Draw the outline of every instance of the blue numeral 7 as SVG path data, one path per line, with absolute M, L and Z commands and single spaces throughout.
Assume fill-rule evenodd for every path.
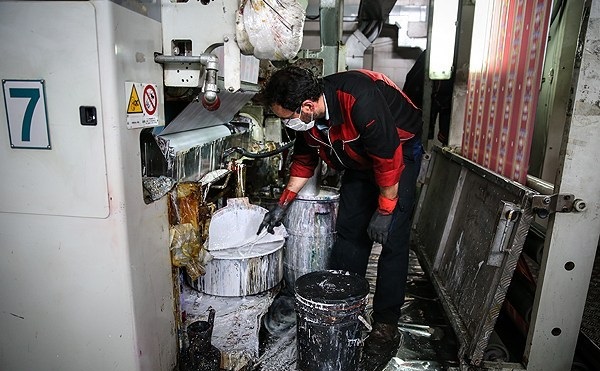
M 30 100 L 28 104 L 23 118 L 22 135 L 21 141 L 30 141 L 31 125 L 34 111 L 40 96 L 39 90 L 31 88 L 10 88 L 9 91 L 10 97 L 17 98 L 29 98 Z

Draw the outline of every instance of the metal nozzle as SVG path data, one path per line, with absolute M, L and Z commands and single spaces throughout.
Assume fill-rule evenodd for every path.
M 204 83 L 202 89 L 203 94 L 202 101 L 203 106 L 208 110 L 211 111 L 218 109 L 220 105 L 220 101 L 217 94 L 218 92 L 217 79 L 218 65 L 219 61 L 216 55 L 209 53 L 204 53 L 199 56 L 167 56 L 156 53 L 154 59 L 156 63 L 166 64 L 169 63 L 199 63 L 205 66 L 206 71 Z

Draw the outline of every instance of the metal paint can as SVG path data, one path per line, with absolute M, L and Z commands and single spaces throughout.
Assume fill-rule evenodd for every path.
M 365 278 L 355 274 L 343 271 L 326 270 L 309 273 L 298 278 L 295 287 L 295 306 L 297 321 L 298 366 L 300 371 L 345 371 L 358 370 L 362 347 L 362 334 L 365 312 L 368 300 L 369 284 Z
M 191 283 L 192 287 L 206 294 L 217 296 L 236 297 L 241 297 L 249 295 L 255 295 L 275 287 L 281 282 L 283 270 L 282 261 L 282 248 L 284 241 L 277 243 L 212 252 L 213 259 L 205 265 L 206 273 L 197 280 Z
M 335 238 L 335 222 L 339 205 L 339 193 L 337 188 L 321 186 L 317 194 L 299 194 L 289 208 L 283 223 L 287 230 L 288 236 L 284 251 L 283 263 L 284 269 L 284 278 L 288 287 L 293 288 L 297 278 L 311 272 L 329 269 L 331 252 Z
M 256 232 L 267 210 L 259 206 L 250 204 L 248 198 L 232 198 L 227 200 L 227 205 L 214 213 L 209 226 L 209 239 L 207 245 L 207 249 L 213 258 L 204 265 L 205 274 L 194 281 L 189 283 L 192 287 L 206 294 L 217 296 L 238 297 L 257 294 L 273 288 L 283 280 L 283 248 L 286 234 L 284 226 L 275 227 L 275 234 L 265 232 L 259 236 Z

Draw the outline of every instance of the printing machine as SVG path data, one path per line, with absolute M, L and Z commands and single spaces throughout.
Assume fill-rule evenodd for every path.
M 242 55 L 235 41 L 237 1 L 228 0 L 216 3 L 163 1 L 9 1 L 0 3 L 3 94 L 2 123 L 4 190 L 1 205 L 2 284 L 0 291 L 2 306 L 0 363 L 3 369 L 124 369 L 174 369 L 183 340 L 181 322 L 178 267 L 171 268 L 170 226 L 176 212 L 170 209 L 168 193 L 178 184 L 194 183 L 205 192 L 197 202 L 218 199 L 221 193 L 235 198 L 237 183 L 225 181 L 242 173 L 243 163 L 227 169 L 226 148 L 242 148 L 248 152 L 278 149 L 282 134 L 273 128 L 280 122 L 263 118 L 262 108 L 247 104 L 257 90 L 259 60 L 251 55 Z
M 0 67 L 4 104 L 0 105 L 0 152 L 4 191 L 0 199 L 0 369 L 121 370 L 171 370 L 177 368 L 178 356 L 186 345 L 185 326 L 209 305 L 223 309 L 238 306 L 239 300 L 210 300 L 187 286 L 186 265 L 173 259 L 170 230 L 184 219 L 195 221 L 200 240 L 205 243 L 211 215 L 231 197 L 249 197 L 267 207 L 281 189 L 290 141 L 267 109 L 250 101 L 270 72 L 286 63 L 257 58 L 239 45 L 239 2 L 231 0 L 207 1 L 158 1 L 96 0 L 88 1 L 0 1 Z M 551 110 L 564 103 L 568 118 L 559 133 L 546 130 L 548 146 L 543 170 L 522 185 L 460 155 L 460 139 L 451 140 L 450 147 L 428 147 L 413 225 L 415 250 L 433 285 L 459 343 L 457 369 L 566 370 L 580 358 L 582 344 L 588 344 L 587 355 L 595 354 L 597 345 L 582 340 L 580 329 L 594 265 L 599 234 L 598 172 L 593 170 L 598 154 L 598 45 L 600 6 L 597 0 L 552 3 L 567 25 L 551 34 L 565 45 L 549 44 L 554 68 L 545 67 L 542 90 L 549 122 L 560 116 Z M 318 2 L 320 49 L 299 51 L 295 61 L 324 76 L 362 63 L 362 56 L 378 34 L 381 19 L 399 2 L 364 2 L 355 32 L 344 26 L 344 1 Z M 258 356 L 258 328 L 227 327 L 229 316 L 217 320 L 216 338 L 248 334 L 249 341 L 224 352 L 222 367 L 228 370 L 249 369 Z M 507 313 L 513 313 L 523 345 L 512 358 L 492 361 L 484 357 L 491 343 L 508 342 L 501 330 Z M 458 79 L 453 93 L 453 138 L 461 138 L 467 83 Z M 276 295 L 275 291 L 245 299 L 251 309 L 235 312 L 246 320 L 263 317 Z M 469 44 L 475 1 L 460 1 L 458 43 Z M 536 273 L 535 282 L 523 282 L 518 265 L 525 254 Z M 457 47 L 455 65 L 468 58 L 469 47 Z M 191 202 L 196 206 L 189 214 L 176 207 Z M 193 192 L 178 198 L 176 191 L 190 185 Z M 436 5 L 433 0 L 426 4 L 431 12 Z M 316 6 L 310 1 L 300 7 Z

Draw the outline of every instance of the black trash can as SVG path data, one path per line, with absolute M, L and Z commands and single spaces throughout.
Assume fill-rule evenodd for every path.
M 295 305 L 297 321 L 298 368 L 302 371 L 353 371 L 358 369 L 362 348 L 361 334 L 364 327 L 363 323 L 368 300 L 369 284 L 365 278 L 348 272 L 328 270 L 309 273 L 297 278 L 295 285 Z

